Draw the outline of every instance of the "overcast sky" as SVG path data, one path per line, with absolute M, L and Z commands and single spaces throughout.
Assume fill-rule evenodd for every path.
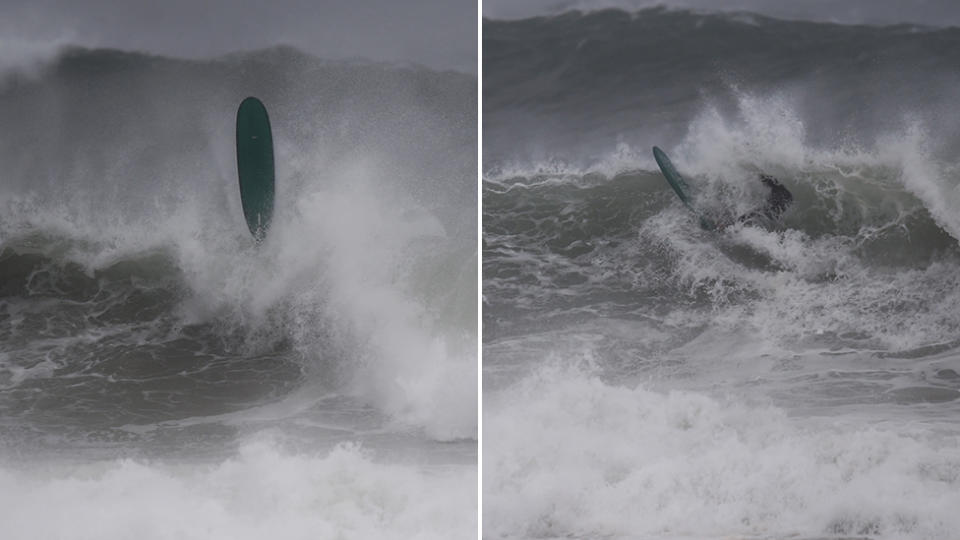
M 16 63 L 12 56 L 38 56 L 64 43 L 135 50 L 192 58 L 205 57 L 280 44 L 289 44 L 323 58 L 363 57 L 367 59 L 418 63 L 437 69 L 453 69 L 476 73 L 477 55 L 477 0 L 50 0 L 0 0 L 0 57 L 0 66 Z
M 608 7 L 618 7 L 636 9 L 658 5 L 714 11 L 722 10 L 755 12 L 779 18 L 798 19 L 851 24 L 889 24 L 906 23 L 939 26 L 960 26 L 960 0 L 483 0 L 483 16 L 493 18 L 517 18 L 556 13 L 573 9 L 586 9 Z

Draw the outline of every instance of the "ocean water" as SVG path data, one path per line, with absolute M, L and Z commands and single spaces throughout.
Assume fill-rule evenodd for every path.
M 0 519 L 4 538 L 474 538 L 477 524 L 476 78 L 471 75 L 360 61 L 329 62 L 283 47 L 204 60 L 183 60 L 123 51 L 70 48 L 5 61 L 0 86 L 0 484 Z M 255 247 L 243 221 L 237 186 L 234 138 L 235 108 L 248 94 L 261 97 L 271 114 L 277 159 L 277 205 L 269 237 Z
M 648 9 L 571 12 L 525 19 L 483 21 L 482 283 L 483 287 L 483 532 L 487 538 L 876 538 L 949 539 L 960 531 L 960 277 L 960 112 L 955 103 L 960 81 L 960 29 L 908 26 L 867 26 L 779 20 L 748 13 Z M 761 227 L 737 223 L 721 232 L 703 231 L 664 181 L 650 151 L 654 144 L 664 149 L 693 188 L 704 212 L 727 222 L 762 205 L 766 193 L 756 175 L 773 174 L 796 198 L 780 224 Z

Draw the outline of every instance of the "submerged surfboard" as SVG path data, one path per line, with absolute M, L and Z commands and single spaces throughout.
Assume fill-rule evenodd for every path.
M 249 230 L 257 242 L 262 241 L 270 225 L 274 204 L 274 184 L 275 178 L 273 144 L 270 124 L 266 109 L 262 102 L 254 97 L 247 97 L 240 105 L 237 113 L 236 130 L 237 160 L 240 192 L 243 211 Z
M 712 221 L 700 214 L 695 207 L 692 195 L 689 188 L 683 178 L 676 170 L 672 163 L 665 153 L 659 147 L 653 146 L 653 153 L 656 161 L 662 173 L 670 185 L 687 208 L 693 212 L 698 217 L 701 228 L 708 230 L 714 230 L 715 226 Z

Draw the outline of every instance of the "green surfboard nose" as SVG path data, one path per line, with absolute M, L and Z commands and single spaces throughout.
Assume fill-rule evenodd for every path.
M 241 200 L 244 214 L 249 230 L 258 243 L 266 236 L 272 218 L 274 203 L 274 185 L 275 181 L 273 143 L 269 118 L 265 107 L 261 101 L 253 96 L 242 100 L 237 113 L 236 129 L 237 163 Z

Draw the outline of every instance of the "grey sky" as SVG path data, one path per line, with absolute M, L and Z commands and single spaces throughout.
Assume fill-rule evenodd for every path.
M 163 0 L 0 0 L 0 56 L 41 56 L 43 51 L 65 43 L 137 50 L 184 57 L 204 57 L 280 44 L 288 44 L 324 58 L 364 57 L 375 60 L 418 63 L 437 69 L 453 69 L 475 73 L 477 58 L 477 0 Z M 16 59 L 6 58 L 0 65 L 15 63 Z
M 779 18 L 797 19 L 854 24 L 888 24 L 907 23 L 938 26 L 960 26 L 960 1 L 956 0 L 483 0 L 483 16 L 493 18 L 519 18 L 554 13 L 576 9 L 593 9 L 607 7 L 617 7 L 633 9 L 663 5 L 674 7 L 713 11 L 723 10 L 755 12 Z

